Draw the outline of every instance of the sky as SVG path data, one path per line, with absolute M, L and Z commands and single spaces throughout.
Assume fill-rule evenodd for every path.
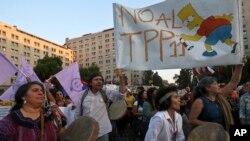
M 73 38 L 81 36 L 88 33 L 93 33 L 101 31 L 109 28 L 113 28 L 113 12 L 112 3 L 117 3 L 133 8 L 140 8 L 144 7 L 164 1 L 165 0 L 2 0 L 0 6 L 0 21 L 8 24 L 12 26 L 16 24 L 17 28 L 45 39 L 61 45 L 65 44 L 65 37 Z M 156 70 L 162 78 L 169 81 L 170 83 L 174 83 L 173 77 L 175 74 L 179 74 L 180 69 L 172 69 L 168 70 Z

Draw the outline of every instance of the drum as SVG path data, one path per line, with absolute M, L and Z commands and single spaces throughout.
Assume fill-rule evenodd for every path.
M 98 122 L 94 119 L 89 117 L 83 116 L 82 116 L 76 120 L 71 124 L 70 124 L 68 128 L 63 132 L 61 140 L 64 141 L 96 141 L 97 137 L 98 137 L 99 127 Z
M 228 141 L 230 140 L 229 137 L 228 133 L 226 132 L 222 126 L 216 123 L 208 123 L 206 124 L 205 124 L 198 126 L 191 131 L 187 139 L 187 141 Z
M 123 117 L 126 113 L 127 109 L 127 105 L 125 101 L 126 100 L 121 100 L 119 101 L 114 102 L 110 105 L 109 109 L 108 114 L 109 112 L 109 118 L 112 120 L 117 120 Z

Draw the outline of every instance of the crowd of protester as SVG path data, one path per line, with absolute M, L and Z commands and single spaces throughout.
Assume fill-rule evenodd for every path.
M 83 91 L 78 103 L 73 103 L 69 96 L 58 89 L 53 94 L 49 90 L 45 90 L 42 84 L 38 82 L 29 82 L 19 88 L 15 96 L 15 104 L 8 115 L 0 121 L 0 140 L 35 140 L 42 137 L 46 140 L 60 140 L 60 136 L 75 119 L 81 116 L 89 116 L 95 119 L 99 124 L 99 132 L 97 138 L 98 141 L 126 141 L 124 140 L 138 141 L 173 140 L 184 141 L 188 136 L 189 132 L 185 132 L 183 123 L 186 119 L 193 127 L 209 123 L 216 123 L 223 127 L 225 131 L 229 131 L 230 125 L 250 124 L 250 81 L 239 86 L 243 65 L 236 65 L 232 74 L 231 79 L 227 84 L 219 84 L 215 78 L 208 76 L 201 79 L 195 87 L 186 86 L 185 93 L 181 95 L 178 92 L 178 86 L 172 84 L 163 88 L 154 87 L 146 88 L 142 86 L 132 90 L 126 87 L 124 82 L 122 72 L 118 73 L 121 83 L 118 91 L 102 90 L 103 84 L 103 79 L 101 74 L 93 74 L 88 82 L 89 88 Z M 108 107 L 110 101 L 114 102 L 118 100 L 125 100 L 127 104 L 127 108 L 126 112 L 121 118 L 111 121 L 108 114 Z M 46 109 L 45 116 L 40 116 L 42 107 L 45 99 L 42 97 L 45 93 L 49 99 L 51 105 Z M 45 117 L 45 123 L 40 125 L 40 121 Z M 41 126 L 45 126 L 44 131 L 40 132 Z M 53 120 L 57 121 L 56 126 L 53 126 Z M 29 131 L 25 134 L 22 134 L 26 131 Z

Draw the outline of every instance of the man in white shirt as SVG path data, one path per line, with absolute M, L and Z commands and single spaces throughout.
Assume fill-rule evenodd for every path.
M 164 88 L 158 91 L 157 94 L 155 104 L 156 102 L 156 106 L 159 111 L 151 118 L 148 130 L 145 137 L 145 141 L 183 141 L 186 139 L 185 138 L 182 127 L 182 118 L 180 114 L 176 112 L 176 111 L 180 109 L 180 99 L 178 95 L 177 94 L 177 88 L 175 87 L 167 87 L 169 88 Z
M 77 105 L 76 113 L 76 117 L 83 116 L 88 116 L 93 118 L 98 122 L 99 126 L 99 131 L 97 141 L 109 141 L 108 134 L 108 133 L 112 131 L 112 127 L 108 116 L 107 107 L 107 101 L 111 100 L 113 102 L 123 99 L 125 97 L 121 94 L 125 93 L 126 89 L 124 79 L 124 77 L 121 70 L 119 69 L 118 68 L 117 73 L 117 74 L 120 80 L 120 84 L 119 91 L 111 90 L 106 90 L 104 91 L 102 90 L 104 81 L 102 76 L 100 75 L 102 74 L 94 74 L 90 77 L 89 84 L 89 89 L 83 91 L 80 99 Z M 106 99 L 105 97 L 106 94 Z

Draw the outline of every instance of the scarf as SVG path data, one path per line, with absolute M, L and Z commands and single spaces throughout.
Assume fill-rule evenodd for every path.
M 224 96 L 220 94 L 218 94 L 217 97 L 217 99 L 222 109 L 224 117 L 226 128 L 226 129 L 229 134 L 229 129 L 230 125 L 233 125 L 234 124 L 234 120 L 231 112 L 231 107 L 230 105 Z

